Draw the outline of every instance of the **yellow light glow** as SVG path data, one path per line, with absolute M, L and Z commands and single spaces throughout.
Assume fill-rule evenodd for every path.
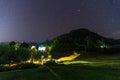
M 78 57 L 79 56 L 81 55 L 79 54 L 75 52 L 74 51 L 73 55 L 68 56 L 57 59 L 57 62 L 70 61 L 71 61 Z
M 30 59 L 25 62 L 29 63 L 40 64 L 41 64 L 40 60 L 34 60 Z
M 4 64 L 5 67 L 12 67 L 18 65 L 16 64 Z
M 32 46 L 31 49 L 37 48 L 36 47 L 36 46 Z

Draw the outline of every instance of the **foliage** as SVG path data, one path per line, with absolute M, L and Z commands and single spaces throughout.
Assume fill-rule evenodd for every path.
M 70 52 L 70 53 L 74 51 L 79 52 L 84 52 L 82 51 L 87 52 L 93 51 L 100 50 L 100 46 L 103 45 L 101 46 L 105 46 L 106 42 L 106 41 L 110 41 L 112 39 L 106 38 L 104 37 L 99 35 L 99 34 L 89 31 L 91 30 L 85 29 L 76 29 L 78 30 L 74 30 L 70 32 L 57 37 L 50 41 L 53 43 L 51 45 L 53 46 L 51 52 L 53 56 L 57 54 L 58 53 L 60 53 L 62 56 L 62 54 Z
M 31 61 L 32 63 L 33 61 L 34 60 L 40 60 L 40 56 L 43 55 L 39 52 L 41 51 L 39 51 L 35 48 L 34 47 L 31 51 L 31 57 L 30 55 Z
M 98 48 L 102 48 L 100 47 L 104 48 L 106 45 L 103 39 L 100 40 L 100 39 L 96 41 L 97 45 Z
M 16 52 L 18 57 L 17 56 L 17 61 L 20 62 L 28 60 L 30 57 L 30 50 L 28 49 L 23 47 L 19 47 Z
M 1 44 L 0 47 L 0 63 L 3 64 L 5 63 L 10 64 L 15 62 L 16 56 L 14 47 L 12 45 L 11 47 L 7 44 Z
M 20 47 L 29 48 L 30 48 L 30 45 L 28 43 L 24 42 L 20 44 Z
M 12 63 L 17 63 L 28 60 L 29 59 L 31 54 L 29 53 L 31 53 L 30 49 L 23 46 L 19 47 L 19 45 L 15 42 L 10 42 L 9 44 L 5 43 L 0 44 L 0 64 L 9 64 L 10 65 Z
M 8 60 L 6 60 L 6 57 L 8 52 L 9 46 L 6 44 L 0 44 L 0 64 L 6 63 Z
M 8 44 L 11 46 L 15 46 L 13 45 L 18 44 L 14 41 L 12 41 Z

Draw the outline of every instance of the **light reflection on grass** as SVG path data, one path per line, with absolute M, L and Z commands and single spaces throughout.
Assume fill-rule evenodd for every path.
M 103 66 L 115 68 L 120 68 L 119 65 L 120 67 L 120 62 L 119 64 L 120 60 L 116 60 L 118 61 L 76 61 L 64 62 L 61 64 L 68 65 L 85 65 L 92 66 L 96 67 L 94 66 L 98 67 Z
M 67 65 L 70 64 L 75 64 L 84 63 L 82 64 L 86 63 L 84 64 L 88 63 L 86 64 L 91 63 L 93 62 L 85 61 L 71 61 L 69 62 L 64 62 L 62 63 Z

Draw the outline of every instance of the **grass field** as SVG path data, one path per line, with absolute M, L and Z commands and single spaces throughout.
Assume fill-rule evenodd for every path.
M 105 60 L 101 62 L 99 61 L 77 61 L 67 62 L 63 63 L 66 65 L 61 65 L 41 66 L 41 67 L 34 69 L 30 69 L 20 70 L 4 72 L 0 72 L 0 80 L 120 80 L 120 65 L 119 60 L 111 61 L 105 61 Z

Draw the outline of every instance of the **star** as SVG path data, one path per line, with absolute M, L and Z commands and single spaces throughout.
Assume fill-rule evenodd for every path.
M 82 10 L 78 9 L 77 12 L 80 12 Z

